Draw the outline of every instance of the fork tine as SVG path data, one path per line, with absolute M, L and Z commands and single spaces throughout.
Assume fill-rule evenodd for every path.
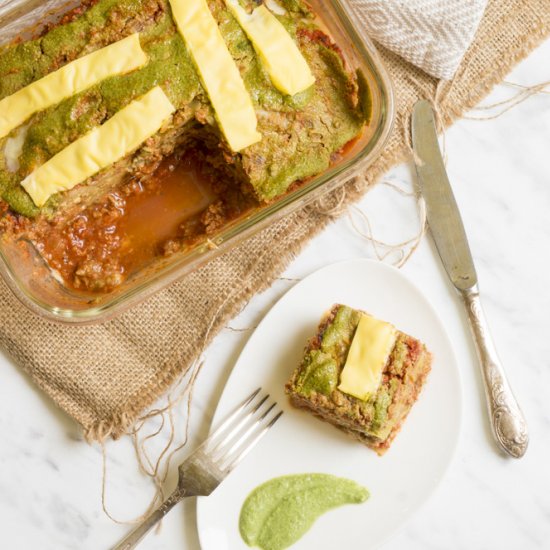
M 238 416 L 254 399 L 258 395 L 262 388 L 258 388 L 240 404 L 234 412 L 225 420 L 222 423 L 208 438 L 207 441 L 211 442 L 223 432 L 227 429 Z
M 261 407 L 269 397 L 269 395 L 265 395 L 260 401 L 252 410 L 247 412 L 239 422 L 231 429 L 227 435 L 212 448 L 209 452 L 213 455 L 232 440 L 236 434 L 237 434 L 241 431 L 243 427 L 253 416 Z
M 234 469 L 245 457 L 266 433 L 279 419 L 283 415 L 283 411 L 281 411 L 249 441 L 246 444 L 236 456 L 230 460 L 228 464 L 224 465 L 224 469 L 228 472 Z M 265 415 L 258 421 L 260 422 L 267 416 Z M 228 453 L 225 458 L 226 461 L 230 454 Z M 241 438 L 239 442 L 240 443 L 245 438 Z M 235 446 L 230 450 L 232 451 L 237 446 Z M 269 409 L 271 410 L 276 404 L 275 404 Z
M 223 460 L 229 456 L 240 446 L 242 442 L 246 440 L 250 434 L 254 431 L 273 409 L 277 405 L 274 402 L 262 415 L 259 419 L 254 420 L 253 422 L 241 435 L 237 434 L 237 430 L 234 430 L 234 434 L 230 435 L 238 435 L 237 441 L 233 441 L 230 448 L 222 452 L 221 456 L 218 457 L 218 460 Z M 246 420 L 250 420 L 252 416 L 260 407 L 257 407 Z M 262 404 L 267 399 L 267 395 L 262 401 Z

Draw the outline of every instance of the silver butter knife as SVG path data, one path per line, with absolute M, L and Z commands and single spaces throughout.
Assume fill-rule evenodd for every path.
M 428 101 L 420 100 L 414 107 L 412 121 L 412 139 L 419 186 L 426 204 L 427 217 L 432 236 L 448 276 L 460 295 L 466 307 L 482 372 L 490 419 L 494 435 L 501 448 L 512 457 L 521 458 L 526 452 L 529 438 L 526 422 L 507 380 L 504 370 L 498 356 L 480 303 L 476 272 L 460 214 L 447 175 L 437 139 L 434 115 L 431 105 Z

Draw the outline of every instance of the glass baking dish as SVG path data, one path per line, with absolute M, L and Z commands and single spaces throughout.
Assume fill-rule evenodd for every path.
M 350 69 L 360 69 L 367 78 L 372 94 L 373 109 L 371 122 L 360 137 L 354 141 L 328 170 L 304 183 L 271 203 L 257 207 L 242 217 L 226 225 L 213 237 L 189 249 L 166 258 L 160 258 L 131 275 L 124 283 L 111 292 L 99 294 L 80 293 L 65 286 L 58 275 L 50 269 L 31 243 L 23 239 L 12 241 L 3 239 L 0 245 L 0 273 L 14 294 L 28 307 L 42 317 L 67 323 L 89 323 L 107 320 L 162 289 L 217 256 L 225 252 L 268 225 L 311 202 L 346 182 L 355 174 L 365 170 L 380 153 L 388 137 L 394 119 L 394 104 L 390 80 L 371 41 L 360 26 L 349 2 L 342 0 L 309 0 L 311 5 L 328 32 L 339 46 Z M 36 35 L 44 24 L 54 22 L 70 9 L 78 5 L 79 1 L 39 0 L 0 0 L 0 46 L 11 41 Z

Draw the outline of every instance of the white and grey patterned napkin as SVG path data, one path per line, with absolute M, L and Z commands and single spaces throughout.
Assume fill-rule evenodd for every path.
M 452 79 L 462 58 L 473 38 L 487 4 L 487 0 L 349 0 L 359 19 L 365 26 L 369 35 L 384 46 L 436 78 Z

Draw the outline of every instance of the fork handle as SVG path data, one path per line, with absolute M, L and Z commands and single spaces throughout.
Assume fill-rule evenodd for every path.
M 130 550 L 136 547 L 149 531 L 178 503 L 186 496 L 186 493 L 178 487 L 165 501 L 132 531 L 118 544 L 111 550 Z

